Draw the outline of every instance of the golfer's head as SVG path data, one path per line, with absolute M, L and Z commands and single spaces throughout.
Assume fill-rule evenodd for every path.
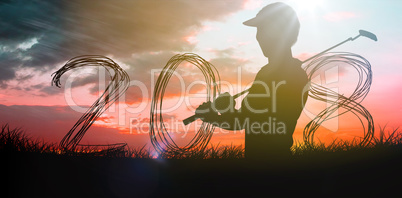
M 253 18 L 249 20 L 244 22 L 243 24 L 248 26 L 257 27 L 257 39 L 261 45 L 271 45 L 271 47 L 275 47 L 272 45 L 280 45 L 280 47 L 289 48 L 296 42 L 299 33 L 300 25 L 296 12 L 292 8 L 286 4 L 278 2 L 266 6 Z

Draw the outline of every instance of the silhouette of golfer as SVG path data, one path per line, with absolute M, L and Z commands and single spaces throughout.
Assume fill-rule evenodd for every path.
M 309 85 L 308 79 L 305 72 L 301 67 L 301 61 L 292 57 L 292 53 L 291 48 L 297 40 L 300 24 L 295 11 L 289 6 L 283 3 L 275 3 L 265 6 L 256 16 L 256 17 L 244 22 L 244 25 L 257 27 L 257 31 L 256 38 L 264 54 L 268 59 L 269 63 L 261 68 L 257 74 L 247 96 L 243 99 L 241 109 L 234 109 L 235 102 L 232 96 L 225 93 L 219 98 L 220 104 L 215 104 L 210 102 L 204 103 L 197 108 L 196 113 L 203 121 L 211 123 L 218 127 L 230 130 L 238 130 L 245 129 L 245 157 L 248 159 L 269 159 L 281 157 L 290 156 L 290 148 L 293 144 L 293 140 L 292 136 L 299 117 L 306 102 Z M 229 108 L 217 108 L 217 106 L 222 106 L 222 103 Z

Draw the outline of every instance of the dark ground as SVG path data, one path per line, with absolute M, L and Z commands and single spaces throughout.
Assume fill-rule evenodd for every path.
M 258 161 L 248 161 L 243 159 L 195 160 L 176 160 L 93 157 L 17 153 L 13 154 L 3 154 L 3 171 L 2 178 L 7 178 L 3 183 L 2 197 L 155 197 L 159 196 L 202 197 L 219 197 L 226 196 L 231 197 L 303 196 L 375 196 L 379 197 L 390 196 L 401 196 L 402 160 L 400 161 L 401 151 L 383 152 L 374 153 L 360 152 L 341 152 L 323 155 L 305 156 L 290 159 Z

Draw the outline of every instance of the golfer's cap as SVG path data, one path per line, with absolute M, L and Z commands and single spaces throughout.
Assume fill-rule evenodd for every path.
M 286 20 L 291 18 L 289 17 L 297 17 L 293 9 L 285 3 L 277 2 L 278 3 L 273 3 L 268 5 L 261 9 L 255 17 L 251 19 L 244 22 L 242 23 L 245 25 L 255 27 L 259 26 L 263 24 L 267 23 L 267 21 L 278 20 L 276 19 Z

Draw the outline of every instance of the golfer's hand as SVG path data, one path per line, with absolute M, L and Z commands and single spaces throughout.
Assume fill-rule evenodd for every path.
M 233 112 L 235 109 L 236 102 L 232 96 L 227 92 L 224 93 L 219 95 L 215 100 L 214 105 L 213 103 L 213 108 L 217 111 L 222 114 L 229 112 Z
M 197 116 L 199 118 L 204 121 L 212 120 L 213 117 L 218 115 L 216 111 L 214 111 L 212 107 L 212 104 L 209 100 L 209 102 L 205 102 L 198 107 L 195 112 L 195 113 Z

